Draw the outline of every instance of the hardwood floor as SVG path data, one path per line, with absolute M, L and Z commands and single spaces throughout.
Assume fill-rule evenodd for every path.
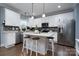
M 22 48 L 22 43 L 18 44 L 13 47 L 9 48 L 0 48 L 0 56 L 23 56 L 24 54 L 21 52 Z M 75 49 L 71 47 L 64 46 L 56 44 L 55 45 L 55 50 L 54 55 L 57 56 L 75 56 Z M 52 54 L 52 52 L 51 51 L 47 51 L 47 54 L 45 56 L 51 56 Z M 28 56 L 29 56 L 30 52 L 30 49 L 28 55 L 27 54 L 24 55 Z M 32 56 L 35 56 L 35 52 L 33 52 Z M 45 55 L 42 55 L 38 53 L 38 56 L 43 56 Z M 24 52 L 26 52 L 25 50 Z

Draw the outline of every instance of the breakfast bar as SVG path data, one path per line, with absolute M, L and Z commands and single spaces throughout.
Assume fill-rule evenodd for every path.
M 26 44 L 26 49 L 28 49 L 36 52 L 38 50 L 38 53 L 45 55 L 47 52 L 48 48 L 48 44 L 49 40 L 48 41 L 49 37 L 52 37 L 53 38 L 53 37 L 54 33 L 41 33 L 29 32 L 25 32 L 24 31 L 23 36 L 28 36 L 29 34 L 30 38 L 28 41 L 25 42 L 29 44 Z M 39 37 L 40 38 L 37 42 L 37 50 L 36 49 L 36 45 L 35 41 L 32 41 L 32 37 Z M 51 46 L 53 46 L 53 50 L 51 51 L 54 51 L 54 45 Z M 53 44 L 54 43 L 53 39 L 52 40 Z

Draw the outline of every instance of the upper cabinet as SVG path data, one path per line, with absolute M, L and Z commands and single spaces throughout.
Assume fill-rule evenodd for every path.
M 5 25 L 14 26 L 19 26 L 20 24 L 20 14 L 9 9 L 6 9 L 5 7 Z
M 67 12 L 69 13 L 64 13 L 56 15 L 50 16 L 48 18 L 49 22 L 49 26 L 52 27 L 53 26 L 57 26 L 61 25 L 62 26 L 63 25 L 70 20 L 74 19 L 73 12 Z

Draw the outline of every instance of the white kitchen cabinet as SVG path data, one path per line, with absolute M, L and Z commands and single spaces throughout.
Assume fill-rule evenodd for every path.
M 6 9 L 5 7 L 5 25 L 14 26 L 19 26 L 20 24 L 20 14 L 13 11 L 9 9 Z
M 15 45 L 16 38 L 16 34 L 15 36 L 16 32 L 12 31 L 3 31 L 2 35 L 4 36 L 2 38 L 4 42 L 3 43 L 4 47 L 7 48 L 11 47 Z

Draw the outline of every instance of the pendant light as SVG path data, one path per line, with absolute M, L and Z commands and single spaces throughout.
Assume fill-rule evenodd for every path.
M 33 2 L 32 4 L 32 14 L 31 19 L 34 19 L 33 10 Z
M 26 19 L 26 11 L 25 14 L 24 19 Z
M 45 12 L 45 4 L 43 2 L 43 12 L 42 17 L 46 17 Z

